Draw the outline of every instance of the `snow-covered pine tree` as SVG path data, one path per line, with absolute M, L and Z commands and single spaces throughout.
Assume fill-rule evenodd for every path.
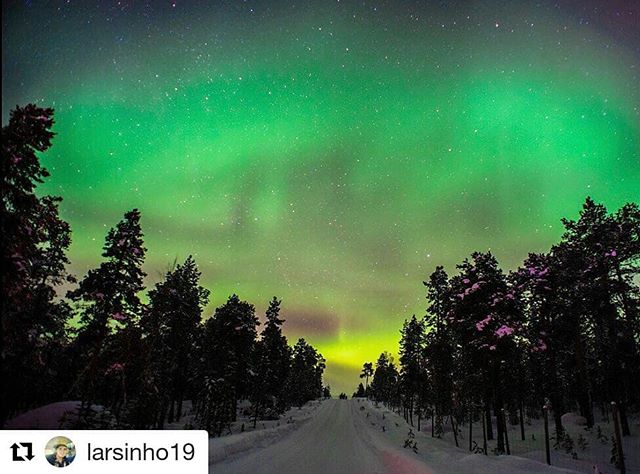
M 380 402 L 393 409 L 399 406 L 399 401 L 398 372 L 391 355 L 386 352 L 382 352 L 377 361 L 370 389 L 372 395 L 376 401 Z
M 484 406 L 487 425 L 487 434 L 492 437 L 490 412 L 492 407 L 497 416 L 498 452 L 504 452 L 504 429 L 500 417 L 506 395 L 502 381 L 505 367 L 513 350 L 513 337 L 518 329 L 516 297 L 512 289 L 508 288 L 505 276 L 492 253 L 474 252 L 471 257 L 458 266 L 461 273 L 451 279 L 453 302 L 449 320 L 457 351 L 455 359 L 455 372 L 459 378 L 459 386 L 464 398 L 472 402 L 478 401 Z M 482 398 L 477 401 L 478 394 Z
M 249 398 L 250 394 L 252 377 L 250 375 L 251 363 L 256 342 L 258 320 L 255 314 L 255 306 L 242 300 L 235 294 L 228 298 L 226 303 L 216 309 L 213 316 L 206 321 L 203 339 L 203 362 L 202 375 L 208 376 L 210 380 L 224 380 L 233 391 L 233 422 L 236 418 L 237 399 Z
M 521 397 L 528 393 L 529 404 L 533 410 L 545 404 L 545 397 L 550 400 L 554 418 L 556 432 L 561 433 L 564 429 L 561 418 L 568 403 L 567 394 L 571 393 L 568 383 L 571 379 L 564 375 L 562 368 L 567 366 L 568 351 L 564 349 L 572 347 L 580 325 L 571 324 L 571 318 L 563 317 L 567 312 L 566 304 L 568 300 L 563 297 L 566 279 L 563 275 L 560 260 L 553 253 L 543 254 L 530 253 L 521 266 L 509 276 L 517 293 L 526 321 L 524 336 L 529 345 L 523 356 L 525 358 L 524 377 L 519 384 Z
M 8 381 L 0 392 L 0 425 L 16 410 L 51 401 L 63 395 L 59 389 L 66 381 L 60 382 L 68 372 L 66 367 L 58 367 L 66 341 L 64 326 L 70 312 L 66 303 L 55 300 L 55 287 L 66 281 L 73 281 L 64 268 L 69 263 L 65 254 L 70 244 L 70 227 L 59 215 L 58 206 L 62 198 L 49 196 L 40 197 L 35 194 L 35 188 L 50 174 L 39 162 L 38 154 L 49 149 L 53 135 L 53 109 L 29 105 L 11 110 L 8 124 L 2 127 L 2 152 L 0 163 L 0 379 Z
M 160 429 L 166 417 L 169 423 L 180 420 L 183 399 L 188 391 L 193 392 L 193 381 L 196 376 L 197 352 L 193 350 L 198 346 L 202 312 L 208 301 L 209 291 L 198 284 L 201 275 L 192 256 L 188 256 L 183 264 L 179 264 L 165 275 L 165 279 L 157 284 L 149 293 L 149 309 L 145 314 L 141 322 L 149 350 L 145 378 L 150 385 L 144 392 L 149 393 L 159 393 L 161 398 L 157 411 L 157 422 Z
M 409 321 L 405 320 L 401 333 L 400 348 L 399 352 L 400 372 L 400 387 L 403 403 L 405 420 L 414 426 L 413 418 L 416 400 L 421 391 L 421 384 L 426 382 L 422 358 L 424 347 L 424 323 L 413 315 Z
M 286 407 L 284 389 L 287 377 L 290 370 L 291 360 L 291 349 L 288 344 L 287 338 L 282 334 L 282 325 L 285 321 L 279 317 L 281 301 L 274 296 L 270 302 L 266 314 L 266 321 L 261 340 L 264 346 L 265 362 L 265 372 L 264 387 L 267 394 L 275 399 L 275 403 L 274 407 L 278 413 L 282 413 Z
M 231 433 L 231 423 L 235 418 L 236 401 L 235 396 L 235 390 L 230 383 L 223 378 L 214 378 L 207 375 L 204 379 L 201 391 L 198 397 L 195 407 L 195 416 L 196 426 L 201 429 L 207 430 L 211 436 L 220 436 L 226 431 Z
M 259 414 L 263 413 L 270 418 L 276 417 L 287 409 L 285 386 L 291 363 L 291 351 L 286 338 L 282 333 L 281 325 L 285 322 L 279 316 L 281 302 L 275 295 L 270 302 L 266 312 L 266 322 L 252 359 L 252 379 L 251 396 L 254 414 L 254 426 Z
M 580 400 L 582 413 L 587 419 L 587 427 L 593 426 L 593 415 L 584 396 L 584 390 L 590 390 L 600 395 L 599 403 L 604 404 L 612 400 L 619 402 L 623 433 L 630 434 L 625 406 L 638 400 L 637 394 L 640 390 L 638 364 L 640 357 L 637 340 L 638 330 L 638 290 L 632 279 L 639 274 L 640 248 L 640 210 L 637 204 L 627 204 L 615 214 L 609 214 L 604 205 L 595 203 L 591 198 L 587 198 L 577 221 L 562 219 L 565 230 L 561 244 L 567 256 L 574 259 L 568 263 L 581 262 L 581 267 L 575 269 L 573 276 L 576 300 L 582 301 L 582 318 L 586 319 L 583 332 L 584 346 L 575 348 L 584 352 L 584 375 Z
M 443 414 L 451 413 L 453 394 L 453 381 L 452 377 L 453 365 L 453 343 L 449 329 L 447 315 L 451 309 L 451 290 L 447 275 L 442 266 L 438 266 L 431 275 L 428 282 L 423 282 L 427 289 L 427 300 L 430 302 L 425 319 L 426 336 L 423 357 L 427 380 L 424 384 L 425 404 L 430 403 L 434 405 L 436 419 L 440 420 Z
M 325 367 L 325 361 L 320 353 L 302 338 L 300 338 L 295 345 L 293 349 L 291 369 L 287 383 L 287 390 L 291 404 L 300 407 L 306 402 L 317 398 L 322 395 L 322 377 Z
M 109 361 L 101 359 L 107 337 L 115 330 L 126 328 L 134 329 L 140 317 L 141 305 L 138 295 L 143 289 L 143 279 L 145 275 L 142 269 L 146 250 L 143 245 L 143 235 L 140 225 L 140 213 L 136 208 L 125 214 L 122 220 L 107 233 L 102 256 L 106 259 L 98 268 L 90 270 L 75 290 L 68 292 L 68 297 L 77 302 L 80 309 L 80 323 L 75 344 L 84 366 L 79 375 L 76 387 L 82 400 L 90 405 L 99 395 L 96 387 L 98 374 L 104 374 L 108 367 L 100 367 Z

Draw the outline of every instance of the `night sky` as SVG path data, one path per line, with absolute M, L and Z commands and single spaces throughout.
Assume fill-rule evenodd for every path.
M 71 270 L 79 276 L 98 264 L 105 234 L 130 208 L 140 208 L 148 253 L 145 269 L 150 287 L 173 263 L 194 254 L 212 296 L 205 318 L 234 291 L 263 311 L 272 295 L 280 296 L 289 339 L 305 336 L 327 359 L 326 381 L 337 391 L 353 392 L 363 361 L 374 361 L 382 350 L 395 352 L 403 319 L 424 314 L 427 303 L 422 283 L 438 264 L 450 271 L 472 251 L 492 250 L 506 270 L 516 267 L 530 251 L 545 251 L 561 237 L 561 217 L 575 217 L 587 194 L 613 210 L 640 197 L 640 1 L 594 1 L 266 2 L 106 1 L 32 2 L 3 1 L 2 64 L 2 118 L 5 125 L 10 108 L 31 102 L 56 108 L 54 147 L 42 157 L 52 175 L 40 191 L 63 196 L 61 214 L 72 225 Z

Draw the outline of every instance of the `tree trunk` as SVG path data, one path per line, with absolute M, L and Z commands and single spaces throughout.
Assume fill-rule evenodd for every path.
M 504 429 L 505 424 L 507 420 L 504 420 L 504 414 L 501 408 L 501 402 L 497 401 L 495 408 L 497 431 L 497 448 L 498 452 L 503 453 L 505 452 Z
M 525 442 L 525 437 L 524 418 L 524 412 L 523 407 L 524 403 L 525 402 L 521 401 L 519 409 L 519 413 L 521 433 L 521 440 Z
M 609 417 L 608 408 L 607 409 L 608 405 L 606 402 L 602 402 L 604 403 L 601 403 L 601 415 L 603 420 L 607 420 L 605 421 L 608 422 L 610 421 Z
M 553 411 L 556 433 L 560 434 L 560 433 L 564 432 L 561 417 L 565 410 L 562 389 L 558 380 L 556 352 L 550 340 L 547 353 L 549 354 L 549 379 L 547 379 L 547 389 Z
M 162 403 L 161 408 L 158 414 L 157 425 L 157 429 L 163 429 L 164 427 L 164 423 L 166 416 L 168 408 L 167 404 L 168 405 L 166 400 L 163 400 Z
M 485 402 L 485 409 L 486 431 L 487 439 L 489 440 L 493 440 L 493 431 L 492 426 L 491 411 L 490 406 L 488 402 Z
M 561 418 L 563 410 L 559 409 L 556 409 L 553 401 L 552 399 L 551 403 L 553 411 L 554 422 L 555 424 L 556 433 L 559 434 L 564 432 L 564 427 L 563 427 Z
M 414 402 L 413 397 L 412 395 L 410 402 L 409 417 L 410 415 L 410 423 L 412 427 L 414 426 L 413 417 L 413 408 Z
M 234 391 L 232 406 L 231 421 L 231 422 L 235 422 L 237 419 L 237 396 Z
M 80 390 L 81 400 L 87 402 L 88 407 L 93 404 L 94 400 L 93 386 L 99 358 L 103 343 L 107 335 L 106 321 L 104 325 L 100 330 L 89 364 L 79 376 L 79 378 L 83 377 L 86 373 L 86 380 L 79 381 L 81 385 Z M 74 385 L 78 384 L 77 380 Z
M 432 438 L 435 437 L 435 409 L 433 409 L 431 413 L 431 426 L 432 426 L 431 430 L 431 434 Z
M 474 410 L 470 409 L 469 416 L 469 451 L 472 451 L 473 430 L 473 411 Z
M 454 417 L 452 413 L 450 416 L 451 425 L 453 433 L 456 446 L 457 447 L 459 447 L 458 440 L 457 431 L 457 427 L 455 423 L 454 422 Z
M 630 431 L 629 424 L 626 412 L 626 403 L 620 401 L 618 405 L 622 431 L 622 436 L 630 436 Z
M 594 418 L 588 390 L 586 369 L 584 357 L 584 350 L 581 336 L 578 332 L 575 337 L 574 344 L 577 368 L 578 388 L 578 402 L 580 410 L 580 414 L 585 417 L 588 429 L 594 427 Z
M 174 422 L 175 406 L 175 402 L 173 398 L 173 396 L 170 403 L 170 404 L 167 422 L 170 424 Z
M 256 402 L 256 405 L 254 413 L 253 427 L 255 430 L 256 426 L 259 412 L 260 404 L 259 402 Z
M 176 420 L 176 422 L 180 421 L 182 415 L 183 403 L 183 398 L 184 396 L 181 392 L 177 400 Z
M 488 455 L 487 437 L 486 432 L 486 417 L 482 413 L 480 417 L 482 421 L 483 439 L 483 450 L 485 455 Z
M 504 409 L 501 410 L 502 414 L 504 433 L 504 437 L 507 455 L 511 454 L 509 441 L 508 430 L 507 418 Z

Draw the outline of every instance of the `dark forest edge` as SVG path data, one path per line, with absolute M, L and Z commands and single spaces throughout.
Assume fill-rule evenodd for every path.
M 441 437 L 445 422 L 451 423 L 455 435 L 460 424 L 484 420 L 488 439 L 494 439 L 493 412 L 498 453 L 505 453 L 506 423 L 520 424 L 522 440 L 525 435 L 524 420 L 526 416 L 541 418 L 544 408 L 554 415 L 555 439 L 559 442 L 567 435 L 561 417 L 566 412 L 576 410 L 584 417 L 588 429 L 594 427 L 594 407 L 598 407 L 607 420 L 614 401 L 618 410 L 623 436 L 630 436 L 628 414 L 640 411 L 640 292 L 638 286 L 640 263 L 640 210 L 637 203 L 628 203 L 614 213 L 587 197 L 577 220 L 563 219 L 564 232 L 560 241 L 546 253 L 530 253 L 519 268 L 505 275 L 493 254 L 476 252 L 457 266 L 458 273 L 450 277 L 440 265 L 425 282 L 428 305 L 425 317 L 405 320 L 401 332 L 398 364 L 384 351 L 375 363 L 365 363 L 360 377 L 365 379 L 353 396 L 366 396 L 402 413 L 408 424 L 419 426 L 426 416 L 432 420 L 432 436 Z
M 81 400 L 81 404 L 72 428 L 157 428 L 181 420 L 183 400 L 193 401 L 195 427 L 208 430 L 211 435 L 221 435 L 237 417 L 238 400 L 250 400 L 254 427 L 258 419 L 276 419 L 289 408 L 330 393 L 321 385 L 325 362 L 321 354 L 302 338 L 291 348 L 281 330 L 280 301 L 275 297 L 270 301 L 260 339 L 257 330 L 259 323 L 254 306 L 234 294 L 205 321 L 201 318 L 210 292 L 199 285 L 200 273 L 192 256 L 166 273 L 165 278 L 148 291 L 149 302 L 143 305 L 138 296 L 143 290 L 145 248 L 138 209 L 130 210 L 106 236 L 101 264 L 87 273 L 79 282 L 65 270 L 69 262 L 66 254 L 71 241 L 71 228 L 59 215 L 60 197 L 36 196 L 35 187 L 50 175 L 40 164 L 37 154 L 51 148 L 53 109 L 29 105 L 11 110 L 9 124 L 2 128 L 1 194 L 2 200 L 0 237 L 2 245 L 0 352 L 1 360 L 0 427 L 11 417 L 32 408 L 60 400 Z M 63 298 L 57 296 L 56 287 L 66 283 L 78 285 Z

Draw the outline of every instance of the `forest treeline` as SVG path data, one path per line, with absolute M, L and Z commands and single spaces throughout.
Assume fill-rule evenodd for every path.
M 504 452 L 506 422 L 520 423 L 524 440 L 524 415 L 539 417 L 544 405 L 553 413 L 556 440 L 561 440 L 564 432 L 561 415 L 575 409 L 585 418 L 587 427 L 594 426 L 594 408 L 607 417 L 611 401 L 618 405 L 623 435 L 630 435 L 628 413 L 640 410 L 640 294 L 638 283 L 640 264 L 640 209 L 637 203 L 628 203 L 612 214 L 602 205 L 587 197 L 577 220 L 563 219 L 564 232 L 559 242 L 546 253 L 530 253 L 519 268 L 505 274 L 491 253 L 476 252 L 457 266 L 457 273 L 450 277 L 440 265 L 425 282 L 428 305 L 425 317 L 405 320 L 401 332 L 398 363 L 387 353 L 382 353 L 376 363 L 364 363 L 361 378 L 374 377 L 369 387 L 360 387 L 356 394 L 368 396 L 398 409 L 412 425 L 425 417 L 432 418 L 435 435 L 441 435 L 446 414 L 454 425 L 484 416 L 489 439 L 493 439 L 495 426 L 498 452 Z
M 145 250 L 139 210 L 131 210 L 106 234 L 101 263 L 78 281 L 67 272 L 67 251 L 71 241 L 71 228 L 59 215 L 60 197 L 38 197 L 34 190 L 49 174 L 39 161 L 37 153 L 47 151 L 53 137 L 53 109 L 29 105 L 12 110 L 8 125 L 2 127 L 1 192 L 1 317 L 0 352 L 1 360 L 0 427 L 13 415 L 58 400 L 82 400 L 75 428 L 162 428 L 164 424 L 181 420 L 183 400 L 192 400 L 196 426 L 218 436 L 236 419 L 238 400 L 250 400 L 253 419 L 276 418 L 293 404 L 298 406 L 323 395 L 322 376 L 326 364 L 321 354 L 302 338 L 291 348 L 281 330 L 280 301 L 275 297 L 269 302 L 264 327 L 258 337 L 259 322 L 254 306 L 234 294 L 207 319 L 202 318 L 210 293 L 199 284 L 201 274 L 191 256 L 167 272 L 163 280 L 148 291 L 148 304 L 138 298 L 143 291 Z M 56 288 L 63 284 L 75 287 L 63 298 L 58 297 Z

